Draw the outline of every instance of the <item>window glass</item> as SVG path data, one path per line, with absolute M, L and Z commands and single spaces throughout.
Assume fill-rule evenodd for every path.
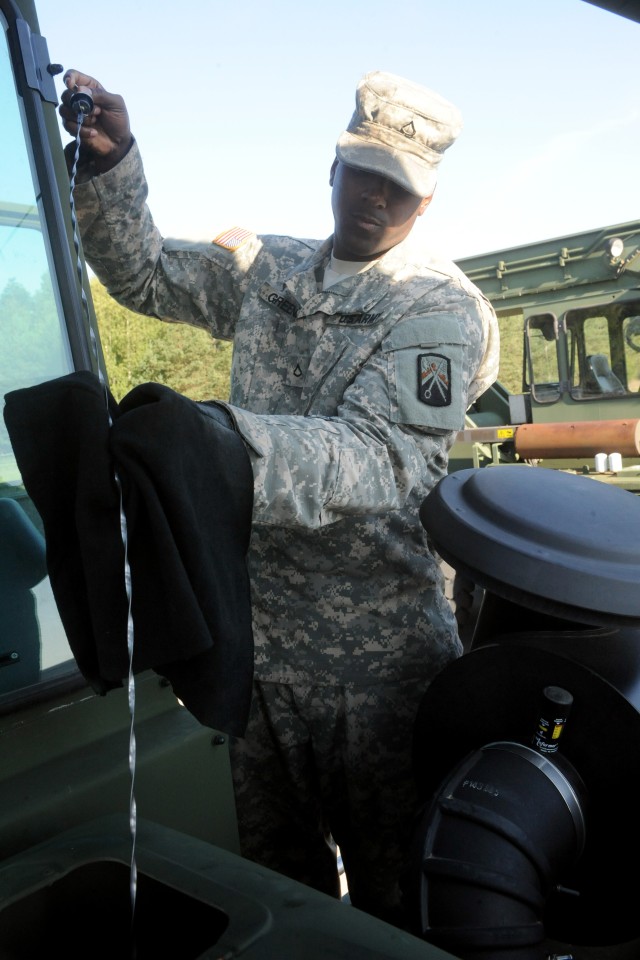
M 623 322 L 623 330 L 625 363 L 629 392 L 640 392 L 640 304 L 636 303 L 634 307 L 638 308 L 638 314 L 627 316 Z
M 569 340 L 571 360 L 571 392 L 576 399 L 607 399 L 624 397 L 637 392 L 640 381 L 640 301 L 629 300 L 577 309 L 568 310 L 565 319 Z
M 3 29 L 0 44 L 0 258 L 0 407 L 7 392 L 70 373 L 73 368 L 57 291 L 49 264 L 48 248 L 25 129 L 21 102 L 17 95 L 7 43 L 6 22 L 0 14 Z M 47 577 L 41 520 L 24 490 L 3 417 L 0 421 L 0 704 L 15 691 L 74 666 Z
M 528 318 L 526 325 L 527 368 L 525 372 L 526 385 L 530 388 L 532 395 L 537 402 L 556 402 L 560 396 L 560 377 L 558 365 L 557 328 L 556 318 L 551 314 L 540 314 Z

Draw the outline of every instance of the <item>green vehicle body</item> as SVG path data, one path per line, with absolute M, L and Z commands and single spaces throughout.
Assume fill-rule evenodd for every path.
M 159 676 L 149 671 L 134 678 L 134 706 L 128 684 L 99 698 L 87 685 L 71 655 L 41 557 L 31 577 L 17 573 L 17 549 L 0 535 L 0 696 L 0 960 L 28 960 L 55 949 L 71 959 L 127 956 L 132 890 L 138 893 L 140 956 L 194 958 L 374 958 L 380 960 L 446 960 L 445 951 L 247 861 L 240 857 L 226 734 L 200 726 Z M 81 245 L 77 237 L 57 116 L 57 100 L 46 42 L 40 35 L 33 0 L 0 0 L 0 98 L 4 104 L 0 121 L 0 237 L 8 270 L 0 273 L 0 395 L 81 369 L 106 375 Z M 497 385 L 469 411 L 469 429 L 495 431 L 486 436 L 464 434 L 455 448 L 452 468 L 518 459 L 511 440 L 496 435 L 499 428 L 559 419 L 590 420 L 640 416 L 633 319 L 640 316 L 638 226 L 630 223 L 614 229 L 624 242 L 623 255 L 603 256 L 611 230 L 544 244 L 521 251 L 526 259 L 542 258 L 530 273 L 506 253 L 460 262 L 500 311 L 521 309 L 526 348 L 523 361 L 526 389 L 516 397 Z M 0 421 L 0 502 L 18 514 L 34 550 L 42 538 L 42 523 L 22 483 L 5 427 Z M 625 388 L 621 396 L 586 395 L 585 351 L 606 353 Z

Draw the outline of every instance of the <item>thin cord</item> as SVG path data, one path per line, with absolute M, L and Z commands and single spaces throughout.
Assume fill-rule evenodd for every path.
M 126 516 L 124 510 L 122 484 L 117 471 L 114 467 L 114 479 L 118 490 L 120 513 L 120 524 L 121 536 L 124 549 L 124 579 L 127 602 L 127 647 L 129 662 L 127 691 L 130 720 L 129 749 L 130 790 L 129 819 L 131 837 L 130 892 L 132 915 L 132 925 L 135 914 L 137 887 L 136 845 L 137 831 L 137 811 L 134 791 L 136 763 L 135 712 L 135 682 L 133 670 L 134 633 L 133 629 L 131 575 L 128 557 L 128 537 Z M 113 424 L 108 404 L 107 385 L 100 366 L 96 333 L 92 324 L 86 294 L 84 288 L 80 246 L 74 198 L 75 181 L 80 152 L 80 133 L 84 117 L 83 110 L 76 110 L 77 123 L 76 146 L 70 181 L 70 203 L 74 245 L 77 261 L 77 270 L 83 307 L 90 334 L 90 339 L 99 379 L 105 390 L 105 402 L 110 428 Z

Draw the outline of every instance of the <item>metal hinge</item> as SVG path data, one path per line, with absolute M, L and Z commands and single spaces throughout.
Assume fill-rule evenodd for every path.
M 32 33 L 28 23 L 23 19 L 16 19 L 15 24 L 18 42 L 24 68 L 25 78 L 28 86 L 33 90 L 38 91 L 43 100 L 57 105 L 58 99 L 53 77 L 64 70 L 60 64 L 50 64 L 46 39 L 39 35 Z

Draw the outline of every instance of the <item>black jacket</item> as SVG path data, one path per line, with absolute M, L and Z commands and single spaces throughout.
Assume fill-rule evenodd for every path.
M 176 694 L 200 722 L 238 736 L 245 732 L 253 671 L 253 647 L 249 580 L 246 564 L 253 500 L 253 477 L 248 455 L 240 436 L 222 420 L 208 415 L 203 406 L 159 384 L 149 383 L 136 387 L 118 404 L 94 374 L 83 371 L 7 394 L 4 417 L 24 484 L 42 518 L 47 544 L 47 566 L 54 595 L 78 668 L 99 695 L 121 685 L 129 670 L 125 542 L 130 573 L 134 673 L 151 667 L 170 681 Z

